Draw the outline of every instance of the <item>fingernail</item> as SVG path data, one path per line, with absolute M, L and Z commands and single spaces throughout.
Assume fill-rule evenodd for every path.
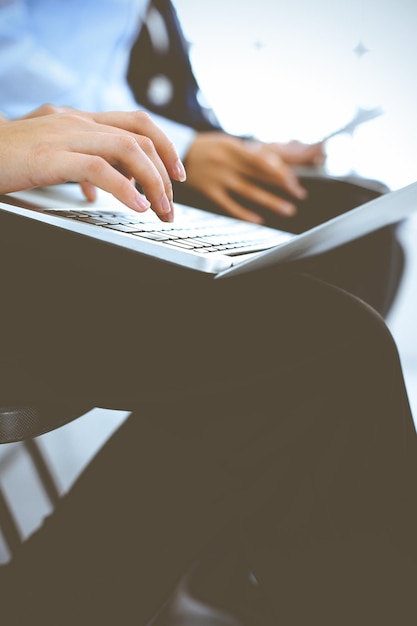
M 162 200 L 162 204 L 164 205 L 164 209 L 165 209 L 167 205 L 169 207 L 167 212 L 164 212 L 160 211 L 159 218 L 164 222 L 172 222 L 174 219 L 174 207 L 173 203 L 168 201 L 168 205 L 165 204 L 164 200 Z
M 172 207 L 171 204 L 166 195 L 163 195 L 163 196 L 160 203 L 160 212 L 164 215 L 168 214 L 172 211 Z
M 174 177 L 174 178 L 180 182 L 184 182 L 186 179 L 186 172 L 183 164 L 179 159 L 174 165 L 173 169 Z
M 139 211 L 145 211 L 149 209 L 151 205 L 147 198 L 143 195 L 139 193 L 137 193 L 135 201 L 135 203 Z

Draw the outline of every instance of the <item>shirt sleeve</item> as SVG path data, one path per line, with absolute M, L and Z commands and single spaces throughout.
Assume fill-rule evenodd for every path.
M 30 13 L 28 0 L 0 0 L 0 113 L 10 119 L 20 117 L 46 103 L 91 111 L 147 109 L 137 103 L 124 75 L 123 60 L 128 53 L 129 29 L 124 42 L 120 44 L 120 32 L 140 16 L 139 4 L 131 1 L 131 14 L 126 0 L 124 8 L 114 15 L 114 5 L 108 3 L 107 11 L 112 11 L 113 20 L 103 19 L 100 24 L 100 33 L 97 37 L 100 45 L 91 50 L 91 39 L 85 35 L 89 30 L 88 23 L 93 22 L 97 11 L 106 11 L 104 4 L 93 7 L 94 11 L 81 0 L 71 0 L 72 10 L 68 5 L 63 7 L 59 14 L 59 21 L 56 13 L 48 12 L 48 4 L 35 3 L 32 8 L 36 14 Z M 185 158 L 196 132 L 188 126 L 170 120 L 148 111 L 152 118 L 174 143 L 181 158 Z M 57 26 L 75 34 L 70 39 L 60 42 Z M 77 11 L 85 10 L 81 24 Z M 115 59 L 120 51 L 120 63 Z M 36 16 L 36 28 L 33 24 Z
M 36 39 L 31 31 L 29 17 L 26 4 L 23 0 L 0 1 L 0 111 L 9 118 L 18 117 L 46 102 L 57 103 L 67 93 L 73 90 L 77 84 L 77 76 L 73 71 L 51 55 Z

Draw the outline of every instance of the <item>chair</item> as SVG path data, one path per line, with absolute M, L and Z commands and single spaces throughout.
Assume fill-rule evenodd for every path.
M 0 407 L 0 443 L 6 443 L 21 442 L 25 449 L 33 465 L 40 483 L 50 503 L 54 508 L 60 497 L 60 493 L 52 473 L 36 441 L 36 437 L 59 427 L 82 416 L 94 408 L 83 404 L 70 405 L 66 403 L 60 404 L 56 403 L 42 404 L 34 406 L 12 406 Z M 11 555 L 13 555 L 23 540 L 22 535 L 10 505 L 6 496 L 0 486 L 0 527 L 6 544 Z
M 0 406 L 0 443 L 7 443 L 28 440 L 55 429 L 65 424 L 78 418 L 94 408 L 93 406 L 77 403 L 71 404 L 54 402 L 29 406 L 25 405 L 19 406 Z

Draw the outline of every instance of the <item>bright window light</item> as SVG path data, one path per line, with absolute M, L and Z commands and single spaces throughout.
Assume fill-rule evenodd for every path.
M 295 138 L 306 141 L 315 141 L 347 122 L 359 108 L 381 107 L 385 112 L 382 116 L 358 128 L 352 136 L 340 136 L 328 142 L 328 168 L 338 174 L 356 171 L 360 174 L 382 180 L 394 189 L 417 179 L 417 125 L 414 120 L 417 98 L 415 67 L 417 59 L 417 38 L 414 33 L 417 22 L 417 3 L 413 0 L 352 0 L 338 4 L 331 0 L 256 0 L 213 0 L 209 2 L 201 0 L 176 0 L 176 6 L 186 34 L 191 44 L 191 59 L 202 90 L 226 130 L 235 133 L 253 134 L 264 140 L 287 140 Z

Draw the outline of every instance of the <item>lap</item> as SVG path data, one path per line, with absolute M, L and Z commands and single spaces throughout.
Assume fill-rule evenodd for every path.
M 315 537 L 313 519 L 322 534 L 328 533 L 328 517 L 345 532 L 365 525 L 373 533 L 376 520 L 400 526 L 408 552 L 415 525 L 410 533 L 403 525 L 416 517 L 404 506 L 414 488 L 414 475 L 405 461 L 405 441 L 415 455 L 415 440 L 411 440 L 411 421 L 405 407 L 401 378 L 395 365 L 395 351 L 379 319 L 360 304 L 357 308 L 364 313 L 363 352 L 360 337 L 353 329 L 357 302 L 348 298 L 348 320 L 343 338 L 293 365 L 289 372 L 281 359 L 265 380 L 256 379 L 257 363 L 251 363 L 252 381 L 247 381 L 237 393 L 221 393 L 178 401 L 163 393 L 162 406 L 148 405 L 126 422 L 100 452 L 46 524 L 24 547 L 9 569 L 3 571 L 6 600 L 17 597 L 23 588 L 27 602 L 18 609 L 43 617 L 44 623 L 52 623 L 71 593 L 71 605 L 66 613 L 70 624 L 80 605 L 90 617 L 100 615 L 100 623 L 114 623 L 116 614 L 145 624 L 167 596 L 180 575 L 226 530 L 242 538 L 246 556 L 277 596 L 277 581 L 290 566 L 305 571 L 304 557 Z M 295 591 L 284 577 L 286 593 Z M 302 498 L 301 514 L 293 496 Z M 307 577 L 305 588 L 309 589 L 313 579 Z M 325 502 L 324 512 L 315 505 Z M 337 311 L 335 306 L 329 308 L 329 315 Z M 285 393 L 292 394 L 285 405 Z
M 140 259 L 134 277 L 116 279 L 82 266 L 52 263 L 50 259 L 40 257 L 29 267 L 15 267 L 3 291 L 12 305 L 4 310 L 3 338 L 3 363 L 10 363 L 21 373 L 15 386 L 13 368 L 9 366 L 9 396 L 21 397 L 25 379 L 28 396 L 49 393 L 65 398 L 68 394 L 102 406 L 129 409 L 144 401 L 179 400 L 241 386 L 272 371 L 290 371 L 303 361 L 327 352 L 346 340 L 367 336 L 371 327 L 383 325 L 380 319 L 360 301 L 339 289 L 288 269 L 277 268 L 220 281 L 204 276 L 178 272 L 165 280 L 153 280 L 151 273 L 142 273 Z
M 377 504 L 406 502 L 399 487 L 409 494 L 403 462 L 403 436 L 412 432 L 395 347 L 382 319 L 364 303 L 342 290 L 288 270 L 271 270 L 224 281 L 180 275 L 176 280 L 154 281 L 138 277 L 134 285 L 120 281 L 110 284 L 107 276 L 40 262 L 20 274 L 18 284 L 33 304 L 30 310 L 14 307 L 14 324 L 6 327 L 23 367 L 18 383 L 22 386 L 25 375 L 53 394 L 94 398 L 98 405 L 142 408 L 106 445 L 44 528 L 26 545 L 10 569 L 4 569 L 5 587 L 14 599 L 22 587 L 41 616 L 46 608 L 45 581 L 59 608 L 65 603 L 70 586 L 75 607 L 88 603 L 88 611 L 125 611 L 127 615 L 142 614 L 144 623 L 164 599 L 177 578 L 226 525 L 244 522 L 252 541 L 245 546 L 260 555 L 258 537 L 269 556 L 256 566 L 269 572 L 269 561 L 282 549 L 279 541 L 272 552 L 281 511 L 291 505 L 293 491 L 314 466 L 326 497 L 338 469 L 334 516 L 348 520 L 347 511 L 369 511 L 369 524 L 374 522 L 369 494 L 381 494 L 375 485 L 383 485 L 384 495 Z M 371 451 L 375 469 L 367 483 L 363 479 Z M 384 460 L 395 457 L 396 478 Z M 264 519 L 274 523 L 272 532 L 262 524 Z M 45 579 L 37 577 L 40 561 Z M 138 589 L 144 591 L 137 607 Z M 117 602 L 112 601 L 116 584 Z

